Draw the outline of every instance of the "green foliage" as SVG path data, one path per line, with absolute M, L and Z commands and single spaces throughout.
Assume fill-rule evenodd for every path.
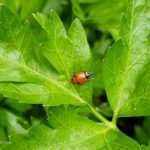
M 5 95 L 6 97 L 18 99 L 20 101 L 27 103 L 39 103 L 47 105 L 54 105 L 67 104 L 82 105 L 86 104 L 86 100 L 90 100 L 92 92 L 89 83 L 81 88 L 80 87 L 74 88 L 70 82 L 71 75 L 75 72 L 79 72 L 81 70 L 90 70 L 91 62 L 91 56 L 84 32 L 79 20 L 75 20 L 72 24 L 68 32 L 68 36 L 59 18 L 56 13 L 52 10 L 50 20 L 45 16 L 37 14 L 38 15 L 34 15 L 38 21 L 43 21 L 44 28 L 48 33 L 48 38 L 50 33 L 52 38 L 54 39 L 50 39 L 44 43 L 47 46 L 39 46 L 37 42 L 35 41 L 33 36 L 28 21 L 22 26 L 20 21 L 5 7 L 1 5 L 1 15 L 0 19 L 2 23 L 0 31 L 1 35 L 0 37 L 1 43 L 1 54 L 0 59 L 1 57 L 0 67 L 1 71 L 0 78 L 0 93 Z M 79 34 L 79 31 L 83 38 L 76 40 Z M 40 55 L 41 51 L 43 52 L 44 56 Z M 80 53 L 81 49 L 86 50 Z M 77 33 L 73 31 L 77 29 Z M 46 28 L 51 25 L 51 28 Z M 85 52 L 88 55 L 84 55 Z M 3 36 L 5 32 L 5 37 Z M 85 93 L 86 99 L 84 96 Z M 52 21 L 55 20 L 56 22 Z
M 135 139 L 139 141 L 141 143 L 147 145 L 145 144 L 149 143 L 150 136 L 150 132 L 149 128 L 150 124 L 150 117 L 145 117 L 143 122 L 141 126 L 137 125 L 139 126 L 135 126 Z
M 72 0 L 73 9 L 75 14 L 76 15 L 82 20 L 87 23 L 91 23 L 99 25 L 103 29 L 111 33 L 114 38 L 117 39 L 119 35 L 118 29 L 122 11 L 123 11 L 125 3 L 125 0 L 96 0 L 90 1 L 92 0 L 85 0 L 81 1 L 76 0 Z M 83 5 L 83 9 L 81 4 L 84 4 L 82 3 L 86 4 L 85 7 Z
M 124 8 L 125 0 L 105 0 L 82 0 L 44 1 L 35 0 L 28 3 L 24 0 L 7 1 L 3 0 L 0 6 L 0 117 L 0 150 L 7 150 L 84 150 L 149 150 L 149 146 L 150 132 L 149 128 L 150 122 L 149 118 L 150 112 L 149 108 L 150 104 L 149 100 L 150 94 L 149 82 L 150 78 L 149 70 L 150 62 L 149 52 L 150 48 L 150 4 L 149 0 L 127 0 L 125 10 L 120 23 L 120 36 L 118 33 L 119 22 L 121 14 Z M 134 117 L 137 116 L 146 116 L 141 119 L 141 124 L 137 124 L 133 125 L 134 134 L 130 137 L 123 133 L 119 123 L 118 118 L 125 117 Z M 73 85 L 70 80 L 75 73 L 85 71 L 93 72 L 93 78 L 83 85 Z M 66 7 L 71 10 L 70 14 L 66 14 Z M 56 9 L 60 16 L 55 12 L 52 8 Z M 105 97 L 104 92 L 106 92 L 108 99 Z M 74 19 L 75 15 L 80 18 Z M 83 22 L 83 27 L 82 25 L 79 19 Z M 24 22 L 26 18 L 30 19 Z M 28 17 L 32 12 L 32 16 Z M 116 41 L 112 46 L 113 41 Z
M 50 124 L 54 129 L 44 125 L 36 126 L 29 129 L 27 134 L 21 134 L 14 136 L 11 137 L 13 144 L 9 144 L 9 143 L 3 147 L 3 150 L 16 149 L 26 149 L 30 150 L 37 149 L 53 149 L 57 150 L 62 149 L 67 149 L 71 150 L 84 149 L 88 150 L 95 149 L 107 149 L 114 150 L 114 149 L 118 150 L 122 148 L 124 150 L 131 149 L 140 150 L 140 147 L 137 142 L 127 137 L 118 131 L 113 129 L 110 129 L 102 125 L 100 125 L 80 116 L 77 115 L 75 109 L 71 107 L 68 108 L 62 107 L 57 108 L 53 107 L 55 108 L 50 108 L 48 111 L 49 120 Z M 21 146 L 24 145 L 23 147 Z
M 150 31 L 146 29 L 150 28 L 149 16 L 150 10 L 149 6 L 145 5 L 149 2 L 144 0 L 139 1 L 132 0 L 134 1 L 129 1 L 126 10 L 125 15 L 123 15 L 121 23 L 121 30 L 120 32 L 121 36 L 121 40 L 117 41 L 108 51 L 104 65 L 104 79 L 106 90 L 108 97 L 110 103 L 114 111 L 115 117 L 124 116 L 137 116 L 150 115 L 149 106 L 150 106 L 149 99 L 149 78 L 150 80 L 149 73 L 149 69 L 148 69 L 150 61 L 149 53 L 150 47 L 150 39 L 149 37 Z
M 39 0 L 35 0 L 29 1 L 28 2 L 25 0 L 0 0 L 0 2 L 2 2 L 6 5 L 13 11 L 17 14 L 18 14 L 21 20 L 25 20 L 28 15 L 30 15 L 31 12 L 37 11 L 42 8 L 42 6 L 45 0 L 43 1 Z
M 38 22 L 48 34 L 48 40 L 42 44 L 42 50 L 43 54 L 47 59 L 59 73 L 65 80 L 65 81 L 64 85 L 68 87 L 68 89 L 72 90 L 72 93 L 76 93 L 78 96 L 78 92 L 83 98 L 83 100 L 87 100 L 90 101 L 91 99 L 91 85 L 87 84 L 83 86 L 82 85 L 82 89 L 79 87 L 75 87 L 70 84 L 70 79 L 71 77 L 74 73 L 86 70 L 91 71 L 91 56 L 92 58 L 90 51 L 86 38 L 84 30 L 79 20 L 75 19 L 71 25 L 67 34 L 64 28 L 62 23 L 57 15 L 53 10 L 50 15 L 50 19 L 43 15 L 38 13 L 34 15 L 35 18 Z
M 102 67 L 104 56 L 105 58 L 105 54 L 108 48 L 112 41 L 109 39 L 108 39 L 106 35 L 104 35 L 101 40 L 99 40 L 95 42 L 94 43 L 93 50 L 92 48 L 93 56 L 93 66 L 94 78 L 93 85 L 94 91 L 94 95 L 100 95 L 100 92 L 101 94 L 104 90 L 103 75 L 103 67 Z

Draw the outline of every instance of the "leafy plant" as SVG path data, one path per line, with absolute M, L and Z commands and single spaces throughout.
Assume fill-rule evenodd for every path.
M 149 83 L 149 60 L 150 40 L 149 36 L 150 32 L 150 2 L 147 0 L 127 0 L 125 12 L 122 16 L 120 27 L 120 38 L 108 50 L 103 63 L 103 69 L 97 70 L 98 65 L 95 67 L 95 57 L 101 66 L 105 51 L 99 59 L 99 51 L 94 51 L 97 40 L 94 44 L 93 52 L 91 52 L 89 47 L 84 29 L 79 19 L 74 19 L 69 28 L 66 30 L 61 20 L 55 11 L 51 10 L 50 15 L 45 15 L 41 13 L 34 13 L 33 17 L 40 26 L 45 38 L 40 44 L 35 38 L 28 20 L 23 24 L 5 5 L 1 4 L 0 9 L 0 89 L 2 109 L 0 111 L 0 138 L 1 140 L 0 149 L 5 150 L 19 149 L 28 150 L 38 150 L 42 149 L 46 150 L 50 149 L 55 150 L 99 150 L 103 149 L 114 150 L 148 150 L 150 146 L 141 145 L 135 140 L 126 135 L 120 131 L 117 125 L 118 118 L 125 117 L 146 116 L 150 115 L 149 106 L 150 105 L 149 98 L 150 94 Z M 73 74 L 82 71 L 88 71 L 97 73 L 96 81 L 105 84 L 99 87 L 96 82 L 92 84 L 93 80 L 90 80 L 85 84 L 81 86 L 72 84 L 70 80 Z M 108 104 L 94 108 L 92 100 L 93 87 L 99 90 L 105 87 L 109 103 L 113 111 L 113 118 L 111 122 L 105 117 L 111 117 L 112 112 Z M 140 128 L 136 127 L 136 138 L 140 141 L 140 137 L 144 136 L 143 144 L 147 144 L 149 135 L 142 132 L 147 131 L 148 117 Z M 46 118 L 35 117 L 32 113 L 32 119 L 26 118 L 26 114 L 33 110 L 39 106 L 34 104 L 42 104 L 41 110 L 45 113 Z M 106 35 L 102 37 L 100 46 L 105 50 L 113 39 L 107 41 Z M 81 0 L 80 3 L 97 3 L 97 1 L 87 1 Z M 103 73 L 103 80 L 97 80 Z
M 121 13 L 124 9 L 125 4 L 125 0 L 92 0 L 94 1 L 88 0 L 72 0 L 72 5 L 74 13 L 82 20 L 86 23 L 96 24 L 101 30 L 105 30 L 111 33 L 112 36 L 116 39 L 118 39 L 119 35 L 119 33 L 118 31 L 121 14 Z M 101 10 L 103 11 L 100 11 Z

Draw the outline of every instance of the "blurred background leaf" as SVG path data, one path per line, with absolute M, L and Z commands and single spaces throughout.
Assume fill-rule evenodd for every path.
M 73 11 L 76 16 L 77 16 L 86 23 L 95 24 L 98 26 L 100 26 L 101 30 L 106 32 L 110 32 L 110 34 L 115 38 L 113 39 L 117 39 L 119 35 L 118 29 L 121 17 L 121 13 L 123 12 L 125 4 L 125 0 L 96 0 L 92 1 L 88 0 L 72 0 Z

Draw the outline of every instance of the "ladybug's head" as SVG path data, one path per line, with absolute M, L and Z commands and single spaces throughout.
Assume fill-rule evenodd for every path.
M 87 79 L 90 79 L 92 77 L 93 73 L 89 72 L 85 72 L 85 75 Z

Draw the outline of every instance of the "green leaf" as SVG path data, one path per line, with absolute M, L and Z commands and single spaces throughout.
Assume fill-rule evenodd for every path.
M 137 142 L 126 136 L 117 130 L 108 128 L 107 127 L 80 116 L 75 113 L 75 109 L 73 109 L 73 107 L 64 108 L 66 107 L 61 106 L 61 109 L 59 106 L 59 109 L 54 107 L 49 109 L 50 113 L 49 119 L 50 117 L 53 121 L 53 123 L 51 123 L 55 129 L 53 129 L 47 126 L 43 125 L 33 127 L 29 130 L 27 134 L 21 134 L 15 135 L 11 137 L 11 143 L 3 146 L 2 150 L 7 150 L 11 149 L 20 150 L 18 149 L 26 150 L 24 149 L 32 150 L 36 149 L 37 150 L 43 149 L 44 150 L 52 149 L 57 150 L 61 149 L 64 150 L 68 149 L 69 150 L 76 150 L 80 149 L 85 150 L 92 150 L 96 149 L 101 150 L 120 150 L 118 149 L 127 150 L 140 150 L 140 146 Z M 56 123 L 54 126 L 54 122 L 57 122 L 57 126 Z
M 143 127 L 137 126 L 136 125 L 134 129 L 135 135 L 135 139 L 141 144 L 147 145 L 149 140 L 148 136 L 147 136 L 142 128 Z
M 94 3 L 100 1 L 98 0 L 77 0 L 81 3 Z
M 5 131 L 4 128 L 0 127 L 0 141 L 7 141 L 7 136 Z
M 121 25 L 121 40 L 117 41 L 108 51 L 104 64 L 104 79 L 107 95 L 112 108 L 114 111 L 114 119 L 121 116 L 143 116 L 150 115 L 150 98 L 149 100 L 150 94 L 150 88 L 149 84 L 150 76 L 149 68 L 150 62 L 150 55 L 149 57 L 150 49 L 150 36 L 149 38 L 150 30 L 150 26 L 149 17 L 150 9 L 148 3 L 150 2 L 147 0 L 128 0 L 125 13 L 122 18 Z
M 21 126 L 23 125 L 27 127 L 28 127 L 28 124 L 23 118 L 19 117 L 4 109 L 1 109 L 0 112 L 1 119 L 0 120 L 0 126 L 4 128 L 7 132 L 9 136 L 13 134 L 22 134 L 26 133 L 26 130 Z
M 59 18 L 55 12 L 52 16 L 53 22 L 48 29 L 50 33 L 53 33 L 49 42 L 51 41 L 52 46 L 60 43 L 58 51 L 58 55 L 55 54 L 55 49 L 50 49 L 50 45 L 45 45 L 45 49 L 41 48 L 34 39 L 28 21 L 22 26 L 21 23 L 16 16 L 5 7 L 6 6 L 0 5 L 0 60 L 0 71 L 1 69 L 0 78 L 0 94 L 2 94 L 6 97 L 18 100 L 25 103 L 31 103 L 33 104 L 38 103 L 48 105 L 59 105 L 63 104 L 84 105 L 87 103 L 86 100 L 91 101 L 92 90 L 91 92 L 92 87 L 90 82 L 83 86 L 78 86 L 76 87 L 70 83 L 70 79 L 74 72 L 82 71 L 82 66 L 85 71 L 90 71 L 91 61 L 91 56 L 89 48 L 86 39 L 85 34 L 79 20 L 75 20 L 70 28 L 69 33 L 69 37 L 67 37 L 66 32 Z M 54 25 L 60 21 L 58 25 L 59 29 L 58 30 L 57 26 L 55 32 L 53 29 Z M 44 55 L 48 55 L 47 59 L 41 54 L 44 50 Z M 47 17 L 43 15 L 41 19 L 45 19 Z M 48 22 L 52 22 L 48 18 L 47 19 Z M 59 38 L 56 41 L 57 34 Z M 80 36 L 76 35 L 80 32 Z M 52 59 L 50 61 L 50 54 Z M 86 53 L 86 55 L 82 54 Z
M 31 108 L 32 110 L 32 105 L 23 103 L 20 103 L 15 100 L 10 99 L 6 99 L 5 103 L 8 105 L 9 105 L 10 108 L 20 113 L 23 113 L 30 110 Z
M 141 150 L 150 150 L 150 143 L 148 146 L 142 145 L 141 146 Z
M 73 10 L 75 14 L 76 15 L 82 20 L 85 22 L 97 24 L 97 25 L 102 27 L 103 28 L 107 31 L 111 33 L 114 38 L 114 39 L 118 39 L 119 34 L 118 30 L 121 17 L 121 14 L 124 8 L 125 0 L 98 0 L 96 3 L 96 0 L 90 2 L 94 2 L 89 4 L 90 0 L 82 0 L 78 2 L 77 0 L 72 0 Z M 83 7 L 81 6 L 79 2 L 83 3 L 87 3 L 88 4 Z
M 98 96 L 101 95 L 105 88 L 104 86 L 103 79 L 103 60 L 105 56 L 105 54 L 108 48 L 111 44 L 112 42 L 111 40 L 107 38 L 107 35 L 103 35 L 103 36 L 100 41 L 98 39 L 94 44 L 94 46 L 92 50 L 93 54 L 93 67 L 94 77 L 93 84 L 94 92 L 94 96 Z
M 97 110 L 105 116 L 108 117 L 112 117 L 113 113 L 112 114 L 112 110 L 108 103 L 109 102 L 105 102 L 101 103 L 97 109 Z
M 134 130 L 135 134 L 135 140 L 136 138 L 138 142 L 139 140 L 139 143 L 143 144 L 148 145 L 148 144 L 150 140 L 150 132 L 149 128 L 150 124 L 150 117 L 148 116 L 144 118 L 142 123 L 141 126 L 135 126 Z
M 18 15 L 21 20 L 25 20 L 28 16 L 29 17 L 30 14 L 37 11 L 41 9 L 41 8 L 44 3 L 44 1 L 42 0 L 36 0 L 28 1 L 28 2 L 27 4 L 26 0 L 0 0 L 0 3 L 3 3 L 4 4 L 16 14 Z
M 65 83 L 69 88 L 73 90 L 76 94 L 80 93 L 81 96 L 86 100 L 91 101 L 91 92 L 92 94 L 91 82 L 88 83 L 82 86 L 72 86 L 70 83 L 70 79 L 73 74 L 77 72 L 86 71 L 91 71 L 91 64 L 92 62 L 90 50 L 87 42 L 85 33 L 83 28 L 79 20 L 77 19 L 74 20 L 69 29 L 67 34 L 65 29 L 60 19 L 54 11 L 52 10 L 49 18 L 44 15 L 40 14 L 41 13 L 34 14 L 34 16 L 37 21 L 43 28 L 47 33 L 48 35 L 48 40 L 44 42 L 42 46 L 42 50 L 43 54 L 59 73 L 64 75 L 65 80 L 69 81 Z
M 45 1 L 45 3 L 43 7 L 42 11 L 45 15 L 45 13 L 48 14 L 50 13 L 48 12 L 52 9 L 56 10 L 59 14 L 63 12 L 61 11 L 64 11 L 65 8 L 62 8 L 67 5 L 68 5 L 69 1 L 70 0 L 56 0 L 58 1 L 51 0 L 47 0 L 49 1 Z

